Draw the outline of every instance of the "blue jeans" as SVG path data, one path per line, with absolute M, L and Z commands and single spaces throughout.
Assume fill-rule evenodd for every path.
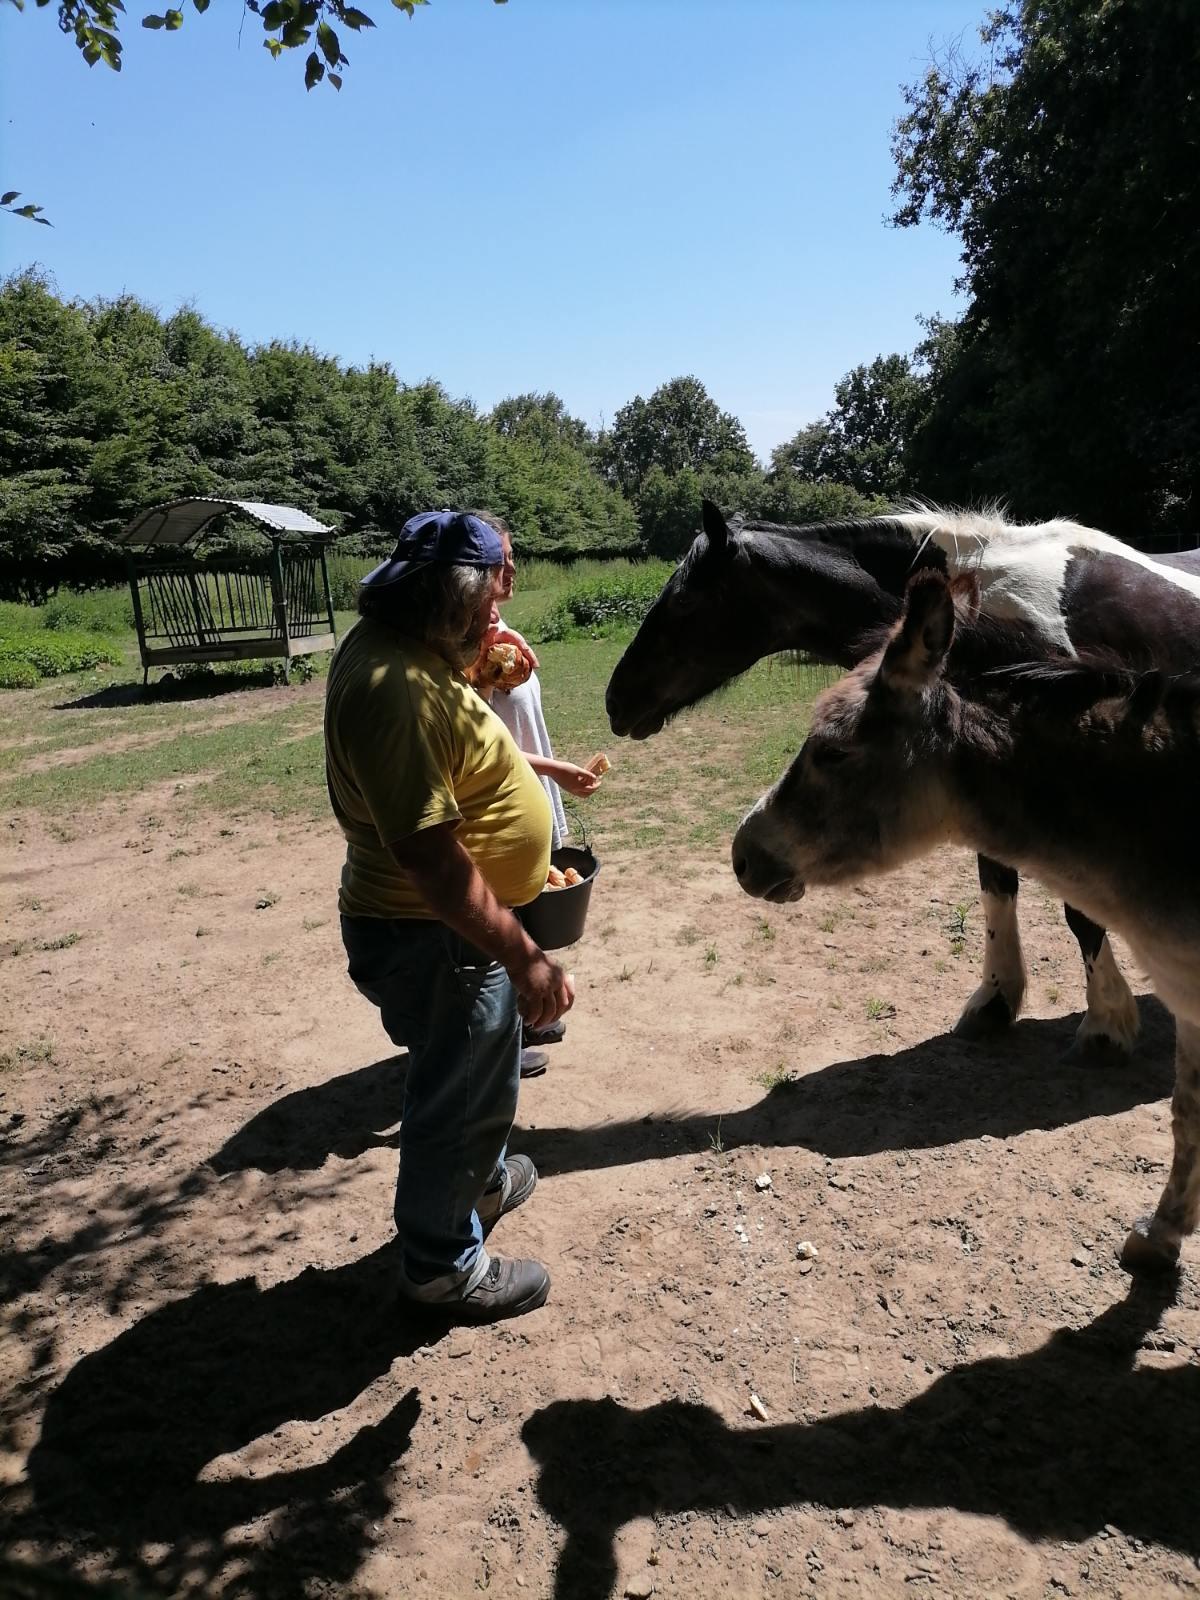
M 409 1050 L 400 1136 L 400 1163 L 395 1205 L 405 1287 L 425 1300 L 467 1291 L 486 1269 L 488 1259 L 476 1206 L 484 1192 L 503 1180 L 506 1147 L 516 1110 L 520 1080 L 521 1031 L 516 992 L 506 970 L 441 923 L 416 919 L 384 919 L 342 916 L 341 925 L 350 978 L 362 994 L 379 1008 L 384 1028 L 393 1042 Z

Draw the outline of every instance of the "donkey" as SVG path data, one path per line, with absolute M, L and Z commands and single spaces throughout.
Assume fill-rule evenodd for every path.
M 797 526 L 750 522 L 730 528 L 715 505 L 703 503 L 703 531 L 666 585 L 612 674 L 605 699 L 613 732 L 641 739 L 658 732 L 667 720 L 773 652 L 799 651 L 844 668 L 861 661 L 874 630 L 897 619 L 907 579 L 924 566 L 975 577 L 984 614 L 1022 621 L 1031 631 L 1030 655 L 1108 648 L 1132 667 L 1200 671 L 1200 552 L 1152 559 L 1101 532 L 1064 520 L 1022 527 L 997 514 L 916 510 L 855 521 Z M 978 874 L 986 926 L 984 979 L 967 1004 L 954 1031 L 971 1039 L 1006 1028 L 1021 1010 L 1027 980 L 1016 915 L 1017 872 L 981 855 Z M 1068 905 L 1066 919 L 1080 946 L 1087 978 L 1087 1008 L 1071 1053 L 1088 1058 L 1123 1058 L 1137 1037 L 1137 1010 L 1102 928 Z
M 1029 644 L 1024 630 L 966 621 L 952 655 L 956 608 L 947 577 L 931 569 L 911 579 L 904 611 L 887 644 L 816 700 L 809 737 L 783 776 L 743 819 L 732 844 L 733 870 L 746 893 L 776 902 L 798 901 L 808 884 L 833 885 L 888 871 L 950 840 L 1019 865 L 1102 925 L 1122 932 L 1177 1022 L 1176 1081 L 1173 1102 L 1174 1160 L 1154 1217 L 1135 1223 L 1122 1251 L 1128 1269 L 1175 1266 L 1183 1236 L 1195 1230 L 1200 1210 L 1200 832 L 1195 825 L 1195 798 L 1200 789 L 1200 678 L 1172 680 L 1157 672 L 1140 675 L 1069 660 L 990 667 L 999 655 L 1020 656 Z

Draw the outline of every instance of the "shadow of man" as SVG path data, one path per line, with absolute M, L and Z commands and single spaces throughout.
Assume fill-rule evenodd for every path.
M 39 1440 L 29 1456 L 30 1518 L 109 1554 L 114 1571 L 176 1588 L 212 1576 L 235 1555 L 248 1569 L 238 1593 L 291 1593 L 287 1572 L 348 1584 L 361 1562 L 368 1525 L 390 1509 L 383 1479 L 406 1449 L 421 1407 L 411 1388 L 380 1421 L 361 1430 L 324 1461 L 256 1475 L 253 1467 L 211 1482 L 204 1475 L 217 1458 L 266 1436 L 286 1422 L 318 1419 L 349 1404 L 396 1359 L 441 1336 L 447 1324 L 408 1312 L 394 1294 L 394 1244 L 331 1271 L 313 1268 L 265 1290 L 253 1279 L 207 1286 L 146 1316 L 106 1347 L 80 1360 L 48 1401 Z M 270 1539 L 230 1540 L 231 1530 L 277 1512 Z
M 636 1413 L 612 1401 L 558 1401 L 527 1419 L 522 1436 L 539 1466 L 538 1497 L 567 1534 L 555 1581 L 558 1600 L 606 1600 L 616 1576 L 614 1536 L 627 1521 L 660 1513 L 731 1506 L 744 1513 L 811 1502 L 833 1507 L 952 1507 L 1002 1518 L 1028 1538 L 1081 1538 L 1112 1521 L 1128 1534 L 1200 1554 L 1200 1519 L 1196 1515 L 1195 1466 L 1200 1440 L 1200 1369 L 1133 1369 L 1134 1355 L 1172 1297 L 1172 1287 L 1135 1286 L 1128 1297 L 1081 1331 L 1059 1330 L 1029 1356 L 987 1359 L 947 1373 L 915 1400 L 894 1410 L 874 1406 L 813 1423 L 730 1429 L 710 1408 L 673 1400 Z
M 247 1168 L 267 1172 L 319 1169 L 331 1155 L 344 1160 L 354 1159 L 370 1148 L 398 1146 L 398 1135 L 391 1131 L 401 1118 L 408 1056 L 405 1052 L 285 1095 L 259 1112 L 210 1157 L 208 1165 L 221 1176 Z

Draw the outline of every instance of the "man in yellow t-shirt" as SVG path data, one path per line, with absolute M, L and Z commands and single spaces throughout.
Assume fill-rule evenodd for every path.
M 492 1224 L 530 1195 L 538 1177 L 530 1158 L 506 1153 L 520 1085 L 521 1023 L 547 1028 L 571 1007 L 574 989 L 562 968 L 534 944 L 511 909 L 532 900 L 546 883 L 551 821 L 544 790 L 505 728 L 464 679 L 461 669 L 475 659 L 487 628 L 504 552 L 495 529 L 470 513 L 424 512 L 406 522 L 394 554 L 362 582 L 359 622 L 342 641 L 331 664 L 325 710 L 327 782 L 332 808 L 348 844 L 338 903 L 351 979 L 374 1005 L 392 1041 L 408 1049 L 395 1214 L 401 1249 L 400 1289 L 413 1300 L 435 1304 L 460 1320 L 489 1321 L 534 1309 L 545 1302 L 550 1280 L 542 1263 L 490 1256 L 483 1241 Z

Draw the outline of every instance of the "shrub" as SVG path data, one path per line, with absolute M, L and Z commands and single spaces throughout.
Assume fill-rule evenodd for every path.
M 369 556 L 341 555 L 332 555 L 327 558 L 332 601 L 335 611 L 357 611 L 360 580 L 383 558 L 374 559 Z
M 641 622 L 674 569 L 668 562 L 647 562 L 573 585 L 544 618 L 539 629 L 539 642 L 563 639 L 576 630 L 597 634 L 619 627 L 635 626 Z
M 42 607 L 40 620 L 43 627 L 55 632 L 72 631 L 117 634 L 133 629 L 134 621 L 131 596 L 127 588 L 112 588 L 83 592 L 61 590 Z
M 0 689 L 8 689 L 33 687 L 39 681 L 40 675 L 36 667 L 25 661 L 8 657 L 0 650 Z
M 8 637 L 0 643 L 0 669 L 6 687 L 24 687 L 42 677 L 54 677 L 104 664 L 118 665 L 121 658 L 111 647 L 89 634 L 74 634 L 42 630 Z M 28 677 L 30 669 L 34 674 L 33 680 Z M 10 681 L 15 674 L 17 682 Z

